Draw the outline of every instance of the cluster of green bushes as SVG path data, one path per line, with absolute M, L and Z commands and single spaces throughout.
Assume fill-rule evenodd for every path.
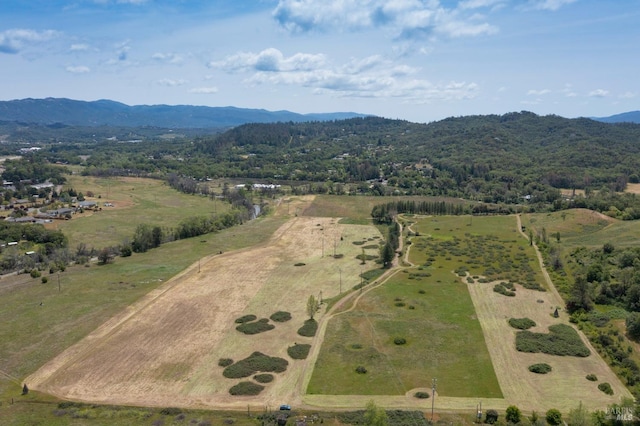
M 509 325 L 514 328 L 521 330 L 526 330 L 535 326 L 536 326 L 536 322 L 528 318 L 510 318 L 508 321 Z
M 539 363 L 531 365 L 528 368 L 529 371 L 538 374 L 546 374 L 552 371 L 552 367 L 548 364 L 544 363 Z
M 493 291 L 506 296 L 513 297 L 516 295 L 515 290 L 515 288 L 513 284 L 509 282 L 500 282 L 494 286 Z
M 256 321 L 250 322 L 245 322 L 237 326 L 235 329 L 245 334 L 250 335 L 256 334 L 268 331 L 274 329 L 275 327 L 274 325 L 269 323 L 269 319 L 263 318 Z
M 521 352 L 540 353 L 544 353 L 554 355 L 567 356 L 586 357 L 590 355 L 590 351 L 583 343 L 575 329 L 568 325 L 564 324 L 557 324 L 549 327 L 549 333 L 535 333 L 527 330 L 516 332 L 516 349 Z
M 292 317 L 290 313 L 285 311 L 278 311 L 276 312 L 270 316 L 270 319 L 275 322 L 285 322 L 290 321 Z
M 264 386 L 258 384 L 253 382 L 247 381 L 243 381 L 233 386 L 228 390 L 231 395 L 238 396 L 238 395 L 253 396 L 258 395 L 264 388 Z
M 307 337 L 314 337 L 317 331 L 318 325 L 317 321 L 314 319 L 309 319 L 304 322 L 303 326 L 298 329 L 297 333 L 302 336 Z
M 306 359 L 309 353 L 311 346 L 310 344 L 295 344 L 287 348 L 287 352 L 290 357 L 294 359 Z
M 285 371 L 288 366 L 288 361 L 282 358 L 269 356 L 258 352 L 253 352 L 250 356 L 227 367 L 223 371 L 223 376 L 231 379 L 248 377 L 259 372 L 269 372 L 280 373 Z
M 598 385 L 598 389 L 602 391 L 604 393 L 608 395 L 612 395 L 614 394 L 613 390 L 611 386 L 608 382 L 604 382 L 599 384 Z

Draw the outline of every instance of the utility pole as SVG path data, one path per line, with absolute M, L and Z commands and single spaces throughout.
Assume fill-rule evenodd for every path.
M 431 418 L 431 423 L 433 423 L 434 415 L 434 409 L 435 395 L 437 383 L 437 379 L 433 377 L 432 382 L 432 399 Z

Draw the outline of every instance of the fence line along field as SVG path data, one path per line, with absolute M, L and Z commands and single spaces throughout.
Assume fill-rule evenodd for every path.
M 234 252 L 213 255 L 192 266 L 96 330 L 87 337 L 58 356 L 26 380 L 30 388 L 53 394 L 60 397 L 93 402 L 131 405 L 246 408 L 246 398 L 229 395 L 229 389 L 243 380 L 224 378 L 220 359 L 242 360 L 257 351 L 269 356 L 286 359 L 289 367 L 283 372 L 274 374 L 275 378 L 257 397 L 252 397 L 252 403 L 273 406 L 283 401 L 299 402 L 299 384 L 306 361 L 290 359 L 286 348 L 301 343 L 316 344 L 312 337 L 301 337 L 296 332 L 308 317 L 306 306 L 310 294 L 318 298 L 334 297 L 359 283 L 361 248 L 351 242 L 381 238 L 375 226 L 343 225 L 333 218 L 295 217 L 280 227 L 267 244 Z M 289 312 L 292 318 L 285 322 L 271 322 L 276 328 L 256 335 L 245 335 L 236 330 L 235 320 L 246 315 L 268 318 L 277 311 Z

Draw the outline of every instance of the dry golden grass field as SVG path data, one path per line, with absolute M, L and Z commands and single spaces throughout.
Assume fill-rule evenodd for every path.
M 279 204 L 274 214 L 289 218 L 266 243 L 228 253 L 211 253 L 109 320 L 85 338 L 53 359 L 25 380 L 30 388 L 66 399 L 105 404 L 245 410 L 248 406 L 261 409 L 287 403 L 297 407 L 362 409 L 370 399 L 388 408 L 428 409 L 432 400 L 420 400 L 412 396 L 413 392 L 426 389 L 413 389 L 405 395 L 304 395 L 329 320 L 324 304 L 317 316 L 320 328 L 315 338 L 302 337 L 296 332 L 307 318 L 306 303 L 310 295 L 324 299 L 334 298 L 359 284 L 361 271 L 378 266 L 370 261 L 363 267 L 356 258 L 363 249 L 353 241 L 378 240 L 381 236 L 375 226 L 342 224 L 338 218 L 298 216 L 309 210 L 314 197 L 293 197 Z M 518 288 L 516 297 L 508 298 L 492 291 L 493 285 L 474 282 L 468 288 L 504 398 L 460 398 L 437 396 L 436 408 L 440 410 L 473 410 L 481 400 L 485 407 L 504 409 L 513 403 L 525 411 L 557 408 L 565 412 L 577 406 L 580 401 L 589 409 L 601 409 L 630 395 L 594 350 L 588 358 L 581 358 L 519 353 L 513 343 L 515 332 L 506 321 L 512 317 L 529 317 L 538 323 L 535 331 L 545 331 L 547 326 L 567 318 L 554 319 L 551 315 L 555 307 L 564 305 L 555 291 L 539 292 Z M 275 374 L 275 379 L 258 396 L 231 396 L 228 389 L 244 379 L 227 379 L 217 361 L 226 357 L 238 362 L 256 351 L 286 359 L 290 362 L 285 372 Z M 235 330 L 235 319 L 248 314 L 266 318 L 277 311 L 291 312 L 292 320 L 275 324 L 275 329 L 255 335 L 245 335 Z M 305 360 L 294 360 L 288 356 L 286 348 L 297 343 L 311 343 L 311 355 Z M 543 375 L 529 373 L 527 366 L 544 361 L 553 367 L 553 373 Z M 352 292 L 349 297 L 334 307 L 357 306 L 361 292 Z M 615 392 L 611 397 L 597 390 L 597 383 L 610 382 Z M 363 295 L 385 282 L 384 276 L 364 290 Z M 586 374 L 596 374 L 600 380 L 596 383 L 586 380 Z
M 296 332 L 307 318 L 306 303 L 310 295 L 326 298 L 337 296 L 341 287 L 345 291 L 359 283 L 360 263 L 355 257 L 362 251 L 352 241 L 380 236 L 373 226 L 342 225 L 332 218 L 294 217 L 284 224 L 267 244 L 231 253 L 215 254 L 201 260 L 103 325 L 84 339 L 58 356 L 26 380 L 32 388 L 64 398 L 90 402 L 131 405 L 236 408 L 245 409 L 249 400 L 252 405 L 265 406 L 300 402 L 302 378 L 307 361 L 297 361 L 287 357 L 287 347 L 297 343 L 320 344 L 311 338 L 300 337 Z M 243 359 L 255 351 L 288 359 L 290 365 L 256 397 L 231 397 L 227 391 L 240 380 L 225 379 L 217 361 L 222 358 Z M 235 319 L 247 314 L 266 319 L 276 311 L 289 311 L 293 317 L 290 321 L 276 324 L 276 329 L 257 335 L 245 335 L 235 330 Z M 306 204 L 311 200 L 299 199 L 296 203 Z M 333 253 L 345 255 L 336 259 Z

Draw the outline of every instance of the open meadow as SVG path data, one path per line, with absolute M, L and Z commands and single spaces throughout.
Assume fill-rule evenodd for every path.
M 385 407 L 428 410 L 432 400 L 416 398 L 415 393 L 430 394 L 432 379 L 437 378 L 436 409 L 472 412 L 478 403 L 501 410 L 514 403 L 526 411 L 558 408 L 566 412 L 582 401 L 588 409 L 603 408 L 630 395 L 593 349 L 586 358 L 516 351 L 516 331 L 507 320 L 526 317 L 535 322 L 534 332 L 547 333 L 550 325 L 568 323 L 563 311 L 554 319 L 553 309 L 564 304 L 549 287 L 525 234 L 519 232 L 515 216 L 472 217 L 468 216 L 403 217 L 405 245 L 400 265 L 369 283 L 362 276 L 380 276 L 379 264 L 373 261 L 385 236 L 368 219 L 371 207 L 382 200 L 372 197 L 289 196 L 273 202 L 272 215 L 218 233 L 169 243 L 145 253 L 117 259 L 113 264 L 69 267 L 64 273 L 50 275 L 47 285 L 24 274 L 0 279 L 1 395 L 7 400 L 24 380 L 30 388 L 58 398 L 99 404 L 244 410 L 270 410 L 284 403 L 307 409 L 362 409 L 370 399 Z M 564 223 L 562 241 L 613 226 L 608 218 L 571 211 L 549 215 L 523 215 L 523 224 L 534 229 L 543 223 L 549 233 Z M 300 335 L 306 325 L 308 296 L 324 301 L 316 315 L 318 333 Z M 613 386 L 613 397 L 601 392 L 585 376 L 592 373 Z M 246 370 L 256 352 L 267 359 L 268 366 Z M 75 234 L 97 240 L 102 229 L 95 225 Z M 544 362 L 553 368 L 549 374 L 531 373 L 527 367 Z M 63 225 L 84 227 L 83 220 L 104 217 L 104 211 Z M 140 194 L 149 184 L 144 180 L 132 190 L 122 189 L 124 195 Z M 142 201 L 133 196 L 131 206 L 120 210 L 133 212 Z M 212 200 L 193 196 L 202 203 L 202 215 Z M 499 293 L 495 285 L 505 283 Z
M 138 225 L 145 224 L 152 226 L 159 226 L 163 229 L 170 229 L 186 218 L 198 216 L 209 216 L 215 213 L 222 213 L 229 210 L 229 204 L 214 198 L 184 194 L 169 187 L 165 182 L 160 180 L 128 177 L 100 178 L 90 176 L 70 175 L 66 186 L 84 194 L 87 200 L 99 203 L 100 211 L 86 210 L 82 213 L 76 213 L 71 221 L 55 221 L 48 226 L 62 231 L 69 240 L 69 246 L 74 249 L 82 242 L 89 247 L 99 248 L 121 244 L 126 240 L 131 240 Z M 94 195 L 87 198 L 88 192 Z M 111 206 L 103 206 L 107 202 Z

